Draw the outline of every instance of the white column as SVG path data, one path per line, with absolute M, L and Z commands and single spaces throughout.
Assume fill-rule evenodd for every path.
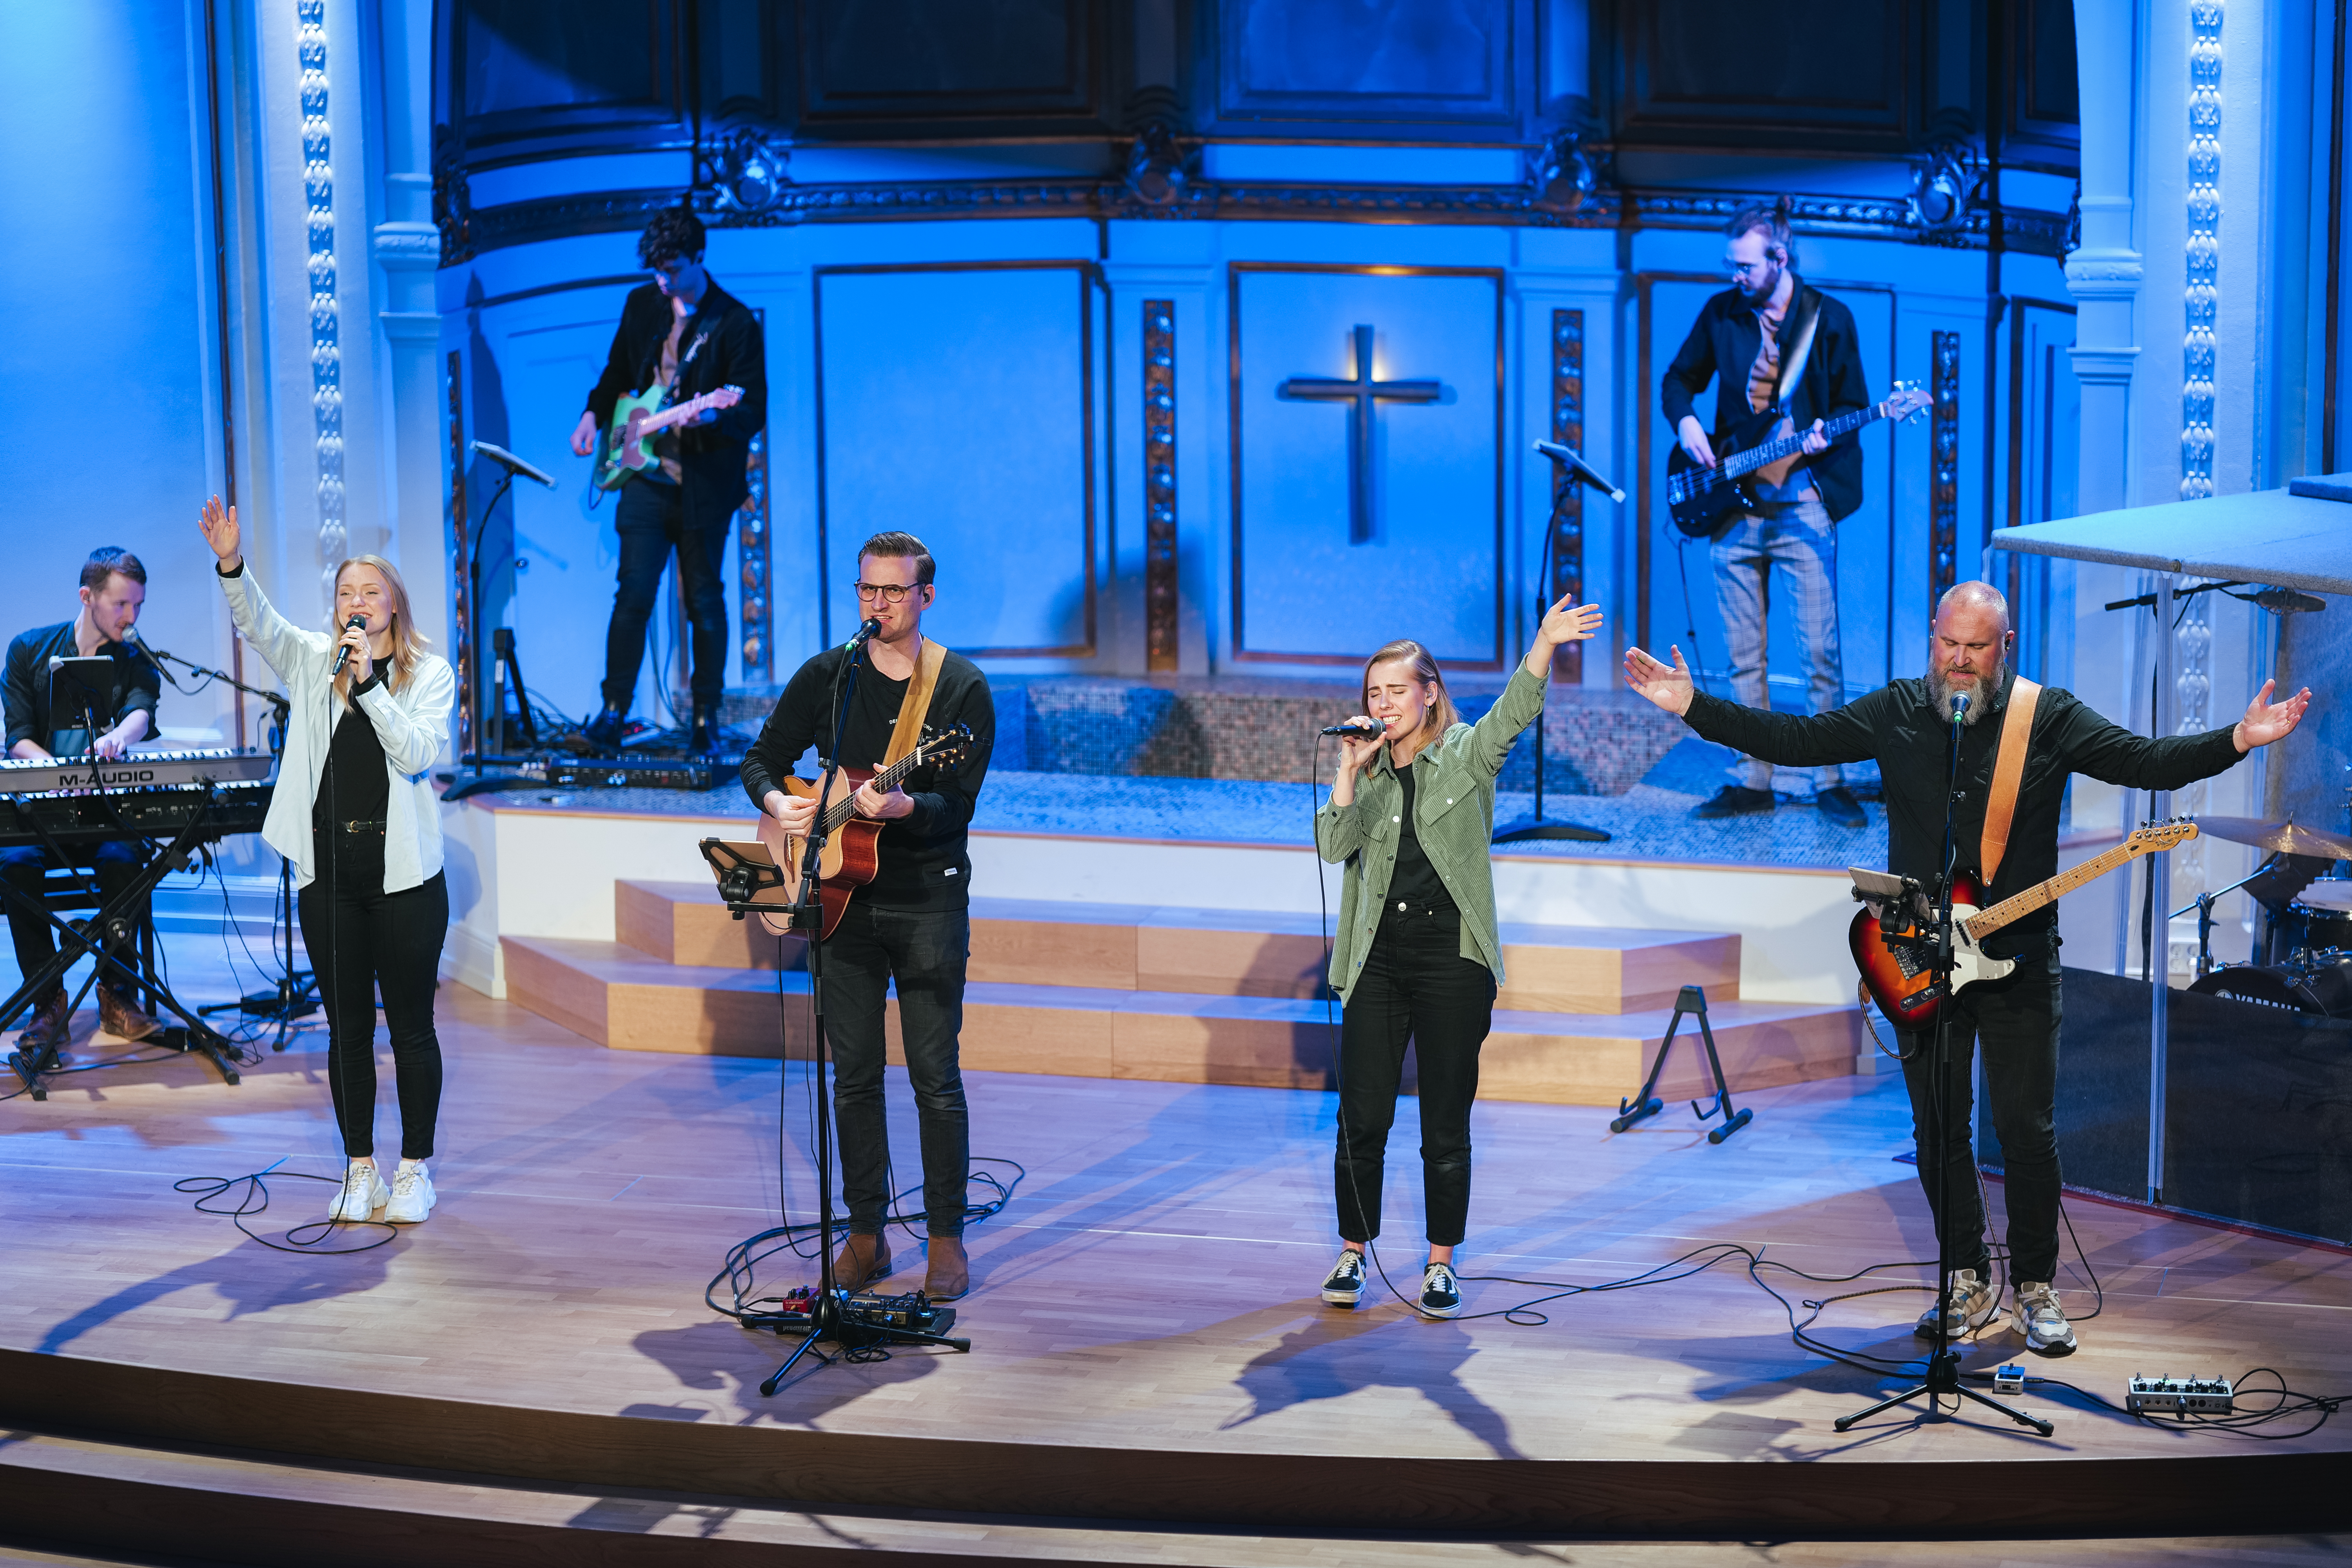
M 2078 500 L 2085 514 L 2129 505 L 2131 390 L 2140 352 L 2134 316 L 2145 269 L 2136 236 L 2134 190 L 2140 118 L 2135 78 L 2140 54 L 2140 17 L 2137 0 L 2074 0 L 2077 53 L 2080 63 L 2082 244 L 2064 265 L 2068 287 L 2078 303 L 2076 344 L 2070 353 L 2082 391 Z

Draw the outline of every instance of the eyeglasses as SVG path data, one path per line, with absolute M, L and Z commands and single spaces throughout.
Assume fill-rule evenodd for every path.
M 1772 260 L 1766 260 L 1751 263 L 1726 262 L 1727 269 L 1734 278 L 1752 275 L 1762 276 L 1773 264 Z
M 894 605 L 902 603 L 917 585 L 868 584 L 861 581 L 853 583 L 852 586 L 860 601 L 869 601 L 879 599 L 883 604 Z

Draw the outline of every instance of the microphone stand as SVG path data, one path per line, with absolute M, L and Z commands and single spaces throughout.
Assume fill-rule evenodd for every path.
M 772 1397 L 793 1366 L 823 1340 L 832 1340 L 845 1352 L 874 1344 L 932 1344 L 968 1352 L 970 1341 L 880 1322 L 847 1306 L 834 1267 L 833 1118 L 825 1069 L 830 1058 L 824 997 L 824 910 L 821 895 L 822 858 L 828 837 L 824 818 L 842 772 L 841 754 L 846 722 L 868 637 L 861 635 L 851 643 L 815 809 L 803 853 L 799 900 L 788 910 L 791 926 L 804 933 L 811 984 L 814 1070 L 818 1079 L 814 1100 L 820 1229 L 819 1281 L 803 1342 L 760 1386 L 762 1395 Z M 839 1357 L 816 1350 L 817 1358 L 830 1366 Z
M 1544 797 L 1548 757 L 1547 728 L 1550 671 L 1546 669 L 1546 701 L 1537 716 L 1534 794 L 1532 817 L 1528 822 L 1493 833 L 1491 842 L 1497 844 L 1541 840 L 1607 843 L 1612 838 L 1608 831 L 1576 823 L 1546 819 Z M 1555 457 L 1552 460 L 1567 469 L 1557 477 L 1553 507 L 1547 522 L 1539 571 L 1536 613 L 1538 623 L 1549 608 L 1553 555 L 1560 520 L 1570 495 L 1578 483 L 1591 484 L 1622 497 L 1622 493 L 1589 476 L 1580 461 L 1570 465 Z
M 234 1010 L 249 1016 L 269 1019 L 280 1026 L 271 1049 L 283 1052 L 286 1041 L 284 1026 L 318 1010 L 320 1005 L 313 971 L 296 967 L 294 950 L 296 909 L 290 860 L 280 855 L 278 901 L 284 911 L 281 949 L 278 934 L 273 933 L 273 953 L 281 959 L 282 970 L 272 989 L 245 994 L 236 1002 L 201 1005 L 197 1010 L 202 1016 Z M 193 676 L 215 681 L 271 704 L 272 717 L 267 732 L 269 750 L 281 763 L 292 703 L 287 696 L 251 686 L 223 671 L 210 668 L 142 643 L 139 645 L 161 673 L 163 660 L 180 665 Z M 273 911 L 273 927 L 279 924 Z
M 1951 1347 L 1954 1265 L 1949 1237 L 1949 1163 L 1945 1151 L 1950 1115 L 1950 1038 L 1956 1005 L 1952 991 L 1957 835 L 1958 784 L 1964 723 L 1958 710 L 1951 716 L 1947 799 L 1939 890 L 1933 919 L 1934 946 L 1930 967 L 1940 993 L 1930 1061 L 1928 1148 L 1934 1162 L 1934 1207 L 1937 1237 L 1936 1330 L 1924 1383 L 1832 1421 L 1833 1428 L 1842 1433 L 1870 1416 L 1925 1396 L 1927 1421 L 1950 1420 L 1961 1413 L 1961 1400 L 1972 1401 L 2050 1437 L 2055 1426 L 1962 1384 L 1959 1351 Z M 1953 1396 L 1954 1410 L 1948 1415 L 1939 1404 L 1943 1395 Z

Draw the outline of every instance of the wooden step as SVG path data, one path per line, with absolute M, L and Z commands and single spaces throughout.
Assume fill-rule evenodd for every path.
M 1307 999 L 1319 995 L 1326 962 L 1321 921 L 1312 915 L 983 898 L 972 900 L 971 982 Z M 1705 986 L 1711 1001 L 1734 1001 L 1738 995 L 1739 941 L 1734 934 L 1503 923 L 1507 980 L 1497 1005 L 1519 1010 L 1612 1015 L 1668 1007 L 1685 984 Z M 665 963 L 698 967 L 799 969 L 805 963 L 798 938 L 777 939 L 752 921 L 735 921 L 709 883 L 623 881 L 614 885 L 617 940 Z
M 1273 1087 L 1328 1088 L 1333 1081 L 1336 1005 L 1290 998 L 974 980 L 967 988 L 961 1060 L 968 1069 Z M 522 1005 L 610 1048 L 766 1057 L 807 1055 L 806 974 L 782 973 L 783 1005 L 778 1006 L 778 973 L 668 963 L 620 942 L 504 937 L 510 997 Z M 1498 1007 L 1482 1058 L 1481 1094 L 1492 1099 L 1612 1106 L 1638 1089 L 1670 1017 L 1668 1009 L 1602 1016 Z M 1852 1007 L 1729 1002 L 1710 1003 L 1710 1018 L 1727 1074 L 1736 1090 L 1849 1074 L 1861 1042 L 1858 1016 Z M 1685 1022 L 1661 1089 L 1670 1100 L 1700 1092 L 1703 1063 L 1696 1023 Z M 890 1060 L 902 1062 L 895 997 L 886 1024 Z

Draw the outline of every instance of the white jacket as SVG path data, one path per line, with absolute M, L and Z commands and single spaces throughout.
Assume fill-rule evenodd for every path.
M 249 559 L 237 575 L 219 577 L 237 630 L 285 683 L 292 705 L 285 752 L 261 837 L 296 867 L 298 886 L 309 886 L 315 875 L 312 812 L 336 718 L 331 665 L 336 638 L 324 632 L 299 629 L 274 610 L 257 584 Z M 456 696 L 454 670 L 446 659 L 424 653 L 401 691 L 381 683 L 358 697 L 358 708 L 371 720 L 386 759 L 391 785 L 387 811 L 383 890 L 391 894 L 421 886 L 443 868 L 444 854 L 438 800 L 427 774 L 445 747 Z

